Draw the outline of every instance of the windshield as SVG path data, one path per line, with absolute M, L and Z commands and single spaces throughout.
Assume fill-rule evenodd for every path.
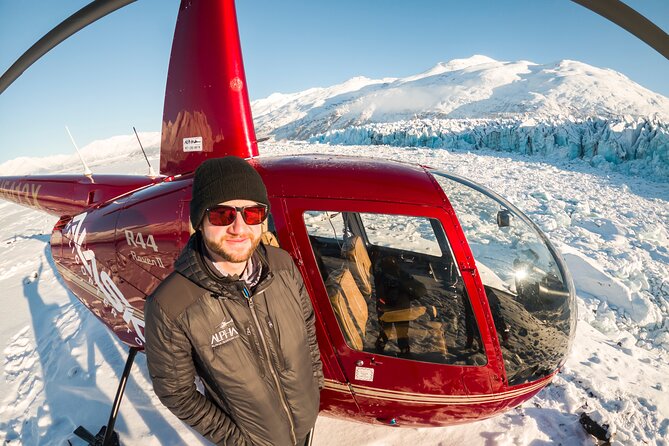
M 502 350 L 509 384 L 514 385 L 538 379 L 551 373 L 564 363 L 571 342 L 576 316 L 574 291 L 564 263 L 543 233 L 519 210 L 502 198 L 481 186 L 459 177 L 431 170 L 444 191 L 455 211 L 476 261 L 476 265 L 485 290 Z

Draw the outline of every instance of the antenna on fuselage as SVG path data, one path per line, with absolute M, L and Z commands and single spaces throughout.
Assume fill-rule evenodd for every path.
M 139 144 L 149 168 L 149 176 L 152 177 L 157 177 L 157 176 L 150 163 L 144 149 L 135 127 L 133 125 L 133 130 L 135 134 Z
M 71 140 L 80 159 L 84 167 L 84 175 L 90 177 L 92 176 L 92 172 L 87 165 L 84 160 L 74 139 L 68 127 L 69 126 L 65 126 L 67 132 Z

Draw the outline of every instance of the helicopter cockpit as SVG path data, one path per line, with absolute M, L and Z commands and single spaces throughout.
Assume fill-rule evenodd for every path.
M 452 246 L 456 242 L 449 239 L 439 218 L 424 216 L 370 212 L 339 207 L 328 210 L 305 210 L 303 218 L 318 268 L 339 327 L 349 349 L 374 355 L 435 364 L 476 367 L 488 364 L 490 352 L 486 350 L 479 326 L 487 322 L 473 311 L 472 300 L 478 298 L 466 284 Z M 502 198 L 481 186 L 453 175 L 429 170 L 448 199 L 471 250 L 487 300 L 488 310 L 496 331 L 509 386 L 526 383 L 548 376 L 563 364 L 570 345 L 575 321 L 574 295 L 565 268 L 558 254 L 538 228 L 519 210 Z

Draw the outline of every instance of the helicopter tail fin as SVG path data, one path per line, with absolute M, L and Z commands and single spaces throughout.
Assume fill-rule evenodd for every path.
M 95 175 L 95 177 L 82 175 L 33 175 L 29 176 L 0 176 L 0 198 L 24 206 L 60 217 L 66 215 L 76 215 L 88 208 L 144 186 L 163 180 L 162 178 L 154 178 L 136 175 Z
M 243 64 L 234 0 L 195 2 L 183 0 L 178 15 L 168 73 L 162 128 L 160 163 L 160 174 L 174 175 L 192 172 L 206 159 L 228 155 L 236 155 L 244 158 L 258 156 L 257 142 L 253 124 Z

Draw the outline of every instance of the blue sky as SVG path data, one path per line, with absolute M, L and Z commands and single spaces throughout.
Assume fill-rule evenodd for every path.
M 249 92 L 253 100 L 277 92 L 293 92 L 312 87 L 331 85 L 359 75 L 370 77 L 399 77 L 421 72 L 442 61 L 482 54 L 501 60 L 528 60 L 542 64 L 568 58 L 619 71 L 647 88 L 669 97 L 669 62 L 638 39 L 581 6 L 567 0 L 516 0 L 424 1 L 376 0 L 302 1 L 238 0 L 237 6 Z M 139 0 L 84 29 L 42 58 L 0 96 L 0 162 L 20 156 L 43 156 L 74 152 L 64 127 L 68 124 L 80 147 L 94 140 L 132 132 L 132 125 L 140 131 L 160 131 L 168 60 L 178 6 L 177 0 Z M 4 72 L 23 52 L 59 22 L 89 2 L 82 0 L 0 0 L 0 71 Z M 625 1 L 664 29 L 669 31 L 669 0 L 629 0 Z

